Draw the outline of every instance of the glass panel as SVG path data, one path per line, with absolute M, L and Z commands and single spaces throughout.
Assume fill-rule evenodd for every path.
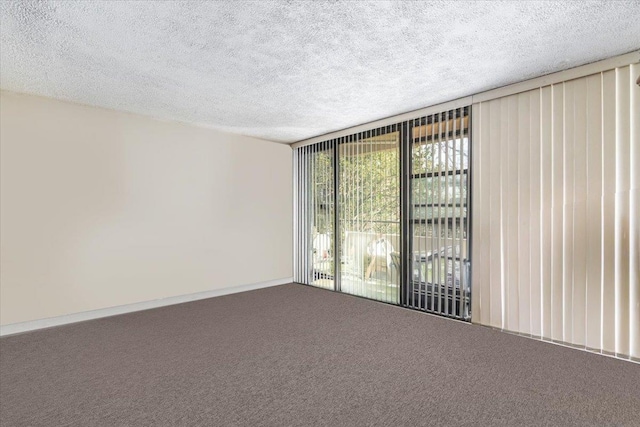
M 440 217 L 446 208 L 449 210 L 449 218 L 455 210 L 455 216 L 467 217 L 467 178 L 466 171 L 456 175 L 419 178 L 413 178 L 413 198 L 414 218 L 426 218 L 427 220 Z
M 426 141 L 419 143 L 414 143 L 412 153 L 412 171 L 413 175 L 438 172 L 448 170 L 463 170 L 468 169 L 469 165 L 468 144 L 468 137 L 463 139 L 457 138 L 454 140 L 431 142 L 430 138 Z
M 310 197 L 310 236 L 311 248 L 311 271 L 310 284 L 323 288 L 334 289 L 334 250 L 333 246 L 334 226 L 334 203 L 333 190 L 334 186 L 333 167 L 333 151 L 327 147 L 328 143 L 323 143 L 311 155 L 311 162 L 309 174 L 308 189 Z
M 467 241 L 469 142 L 467 135 L 468 127 L 468 116 L 461 118 L 461 109 L 423 118 L 419 126 L 414 126 L 412 130 L 413 141 L 411 154 L 412 164 L 410 184 L 411 196 L 411 210 L 410 233 L 412 237 L 411 280 L 407 287 L 409 305 L 424 310 L 457 317 L 468 318 L 469 301 L 468 276 L 466 272 L 468 253 Z
M 365 137 L 352 137 L 339 146 L 339 233 L 341 253 L 340 288 L 344 292 L 386 302 L 399 303 L 400 263 L 400 175 L 399 150 L 400 136 L 398 131 L 384 133 L 379 130 Z

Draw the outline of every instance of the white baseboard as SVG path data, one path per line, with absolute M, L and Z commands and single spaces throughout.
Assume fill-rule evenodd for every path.
M 293 282 L 293 277 L 269 281 L 225 288 L 153 300 L 106 308 L 36 320 L 3 325 L 0 326 L 0 336 L 6 336 L 41 329 L 89 320 L 171 305 L 204 299 L 225 295 L 281 285 Z

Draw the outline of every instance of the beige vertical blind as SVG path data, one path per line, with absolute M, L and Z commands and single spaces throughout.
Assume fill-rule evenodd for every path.
M 472 322 L 625 357 L 640 359 L 640 89 L 635 83 L 640 71 L 638 63 L 600 73 L 473 105 L 473 211 Z

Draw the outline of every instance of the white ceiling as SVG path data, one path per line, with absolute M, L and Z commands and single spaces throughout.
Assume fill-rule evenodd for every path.
M 487 2 L 438 1 L 416 2 L 257 1 L 177 2 L 2 2 L 0 6 L 0 87 L 7 90 L 30 93 L 161 118 L 181 121 L 277 141 L 291 142 L 378 119 L 635 50 L 640 47 L 640 1 Z

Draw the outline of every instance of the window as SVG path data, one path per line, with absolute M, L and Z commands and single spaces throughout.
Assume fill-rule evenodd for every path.
M 453 317 L 470 319 L 469 249 L 469 107 L 464 107 L 294 149 L 295 193 L 295 281 Z

